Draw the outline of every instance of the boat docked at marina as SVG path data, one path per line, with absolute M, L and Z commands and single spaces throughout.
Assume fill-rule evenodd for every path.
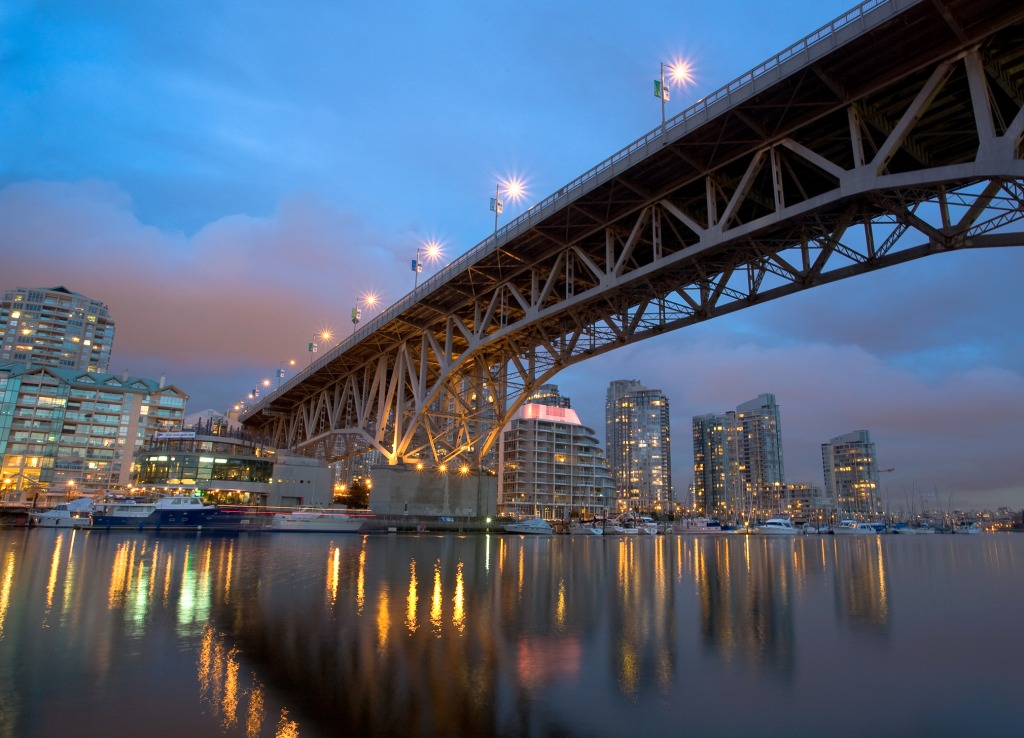
M 50 509 L 34 510 L 29 513 L 29 525 L 34 527 L 49 528 L 83 528 L 91 526 L 90 512 L 92 505 L 92 500 L 88 498 L 81 498 L 67 503 L 62 503 Z
M 833 527 L 833 533 L 845 535 L 849 534 L 876 534 L 884 532 L 885 528 L 884 524 L 865 521 L 859 521 L 847 519 L 842 521 L 837 525 Z
M 547 521 L 539 518 L 530 518 L 511 523 L 504 524 L 504 529 L 506 533 L 521 534 L 551 535 L 554 532 L 551 526 Z
M 345 513 L 317 508 L 306 508 L 284 513 L 275 513 L 271 519 L 269 530 L 274 531 L 307 532 L 359 532 L 366 521 L 365 517 L 353 516 Z
M 797 535 L 799 531 L 788 518 L 774 517 L 767 520 L 763 523 L 757 526 L 761 535 Z
M 572 535 L 587 535 L 596 536 L 603 535 L 603 531 L 602 527 L 598 525 L 596 521 L 573 521 L 568 528 L 568 532 Z
M 205 504 L 200 498 L 180 495 L 175 495 L 161 498 L 154 502 L 118 501 L 91 514 L 92 528 L 105 530 L 116 529 L 155 530 L 234 530 L 257 529 L 261 527 L 254 516 L 239 508 L 222 508 L 218 506 Z
M 718 520 L 705 517 L 698 517 L 678 520 L 674 522 L 672 528 L 673 532 L 686 534 L 697 533 L 722 533 L 722 524 Z

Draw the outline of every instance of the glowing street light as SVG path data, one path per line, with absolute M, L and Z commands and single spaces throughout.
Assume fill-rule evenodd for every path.
M 412 263 L 411 267 L 415 274 L 414 281 L 414 291 L 418 283 L 418 276 L 422 271 L 423 267 L 423 263 L 421 259 L 421 253 L 426 260 L 432 263 L 437 261 L 443 256 L 441 244 L 435 240 L 431 240 L 417 247 L 416 256 Z
M 373 292 L 365 292 L 359 299 L 351 311 L 351 318 L 353 325 L 353 335 L 356 330 L 356 328 L 362 317 L 362 311 L 359 305 L 360 299 L 367 309 L 372 309 L 376 306 L 380 299 L 379 295 Z
M 332 339 L 332 333 L 330 329 L 324 329 L 318 334 L 314 335 L 311 341 L 308 345 L 308 349 L 310 356 L 310 365 L 312 362 L 313 356 L 318 350 L 318 345 L 317 341 L 318 337 L 325 345 Z
M 278 387 L 280 387 L 282 383 L 285 376 L 285 367 L 286 363 L 289 367 L 293 367 L 297 364 L 295 359 L 290 359 L 286 361 L 288 362 L 282 360 L 279 365 L 277 372 Z
M 689 63 L 682 61 L 676 61 L 671 64 L 660 62 L 660 80 L 654 80 L 654 95 L 661 99 L 661 123 L 662 131 L 664 135 L 666 124 L 666 117 L 665 104 L 670 98 L 670 89 L 666 82 L 666 69 L 668 69 L 671 80 L 681 85 L 692 81 L 692 75 Z
M 517 177 L 512 177 L 504 180 L 499 179 L 496 185 L 495 197 L 491 199 L 490 208 L 495 214 L 495 219 L 494 232 L 496 236 L 498 224 L 498 217 L 503 211 L 503 205 L 502 194 L 513 202 L 517 202 L 526 195 L 525 182 L 521 179 Z

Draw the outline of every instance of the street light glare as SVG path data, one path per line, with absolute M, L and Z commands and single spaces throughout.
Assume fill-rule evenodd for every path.
M 689 62 L 677 60 L 673 62 L 669 69 L 672 81 L 682 84 L 686 84 L 693 81 L 692 68 Z
M 500 182 L 503 194 L 514 202 L 517 202 L 526 196 L 526 184 L 521 178 L 514 176 Z
M 435 240 L 430 240 L 423 245 L 425 258 L 432 263 L 440 260 L 443 256 L 443 248 L 441 243 Z
M 328 329 L 323 329 L 320 334 L 321 339 L 326 342 L 330 341 L 332 337 L 332 332 Z
M 379 295 L 373 292 L 368 292 L 363 294 L 362 299 L 365 305 L 369 308 L 371 308 L 375 306 L 379 300 Z

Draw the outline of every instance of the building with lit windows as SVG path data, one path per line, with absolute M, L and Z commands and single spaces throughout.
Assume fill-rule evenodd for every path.
M 693 416 L 694 470 L 695 474 L 694 495 L 696 509 L 703 514 L 742 519 L 761 517 L 786 511 L 787 497 L 782 450 L 780 411 L 773 393 L 765 393 L 723 414 Z
M 740 488 L 738 443 L 741 435 L 735 412 L 730 411 L 723 414 L 708 414 L 692 417 L 694 472 L 693 503 L 694 511 L 702 515 L 726 518 L 735 517 L 736 511 L 744 508 Z
M 199 495 L 215 503 L 263 507 L 328 506 L 333 502 L 332 472 L 324 460 L 294 455 L 253 442 L 239 425 L 222 416 L 213 414 L 198 419 L 179 430 L 154 433 L 135 456 L 132 475 L 134 492 L 141 493 Z
M 582 425 L 568 398 L 560 395 L 556 385 L 545 385 L 520 408 L 502 432 L 499 443 L 498 513 L 518 518 L 538 516 L 551 520 L 564 520 L 602 516 L 614 502 L 614 489 L 608 467 L 593 429 Z
M 879 471 L 877 465 L 875 445 L 871 440 L 868 430 L 858 430 L 834 438 L 821 446 L 826 497 L 834 502 L 839 519 L 870 517 L 881 511 L 879 495 Z
M 5 503 L 48 505 L 82 494 L 97 494 L 131 485 L 131 461 L 136 450 L 152 435 L 180 429 L 187 395 L 171 384 L 142 378 L 15 362 L 0 365 L 0 490 Z
M 107 372 L 114 336 L 115 325 L 109 314 L 107 305 L 59 286 L 51 288 L 19 288 L 6 292 L 0 307 L 0 363 L 11 361 L 96 372 Z
M 669 512 L 674 509 L 674 497 L 671 478 L 671 454 L 669 408 L 668 398 L 660 390 L 647 388 L 636 380 L 614 380 L 609 386 L 606 397 L 606 447 L 619 510 L 639 511 L 649 513 Z

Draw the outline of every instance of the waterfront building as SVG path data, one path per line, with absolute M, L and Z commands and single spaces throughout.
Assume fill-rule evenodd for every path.
M 647 388 L 636 380 L 615 380 L 610 383 L 606 397 L 606 443 L 610 468 L 616 491 L 618 509 L 656 513 L 670 511 L 675 507 L 671 476 L 671 456 L 669 402 L 661 390 Z
M 158 381 L 128 376 L 13 362 L 0 365 L 0 489 L 5 503 L 47 506 L 81 494 L 98 494 L 113 488 L 125 488 L 131 483 L 131 461 L 136 450 L 153 434 L 180 429 L 187 397 L 178 387 Z
M 694 495 L 698 513 L 738 518 L 764 517 L 784 511 L 786 499 L 780 413 L 774 394 L 765 393 L 723 414 L 708 414 L 693 417 L 694 470 L 695 474 Z
M 201 495 L 214 503 L 267 507 L 290 506 L 329 506 L 333 500 L 332 471 L 324 461 L 266 447 L 252 440 L 241 427 L 228 421 L 224 416 L 210 415 L 180 429 L 154 433 L 136 454 L 132 470 L 133 491 L 145 493 Z
M 6 292 L 0 306 L 0 363 L 23 362 L 35 365 L 98 372 L 108 372 L 111 349 L 113 344 L 115 325 L 105 304 L 59 286 L 51 288 L 17 288 Z
M 735 412 L 730 411 L 723 414 L 708 414 L 692 417 L 694 470 L 693 499 L 694 511 L 706 516 L 726 518 L 734 517 L 737 510 L 743 509 L 740 493 L 739 460 L 738 443 L 741 435 Z
M 540 397 L 543 403 L 528 402 L 519 409 L 502 432 L 498 452 L 499 460 L 498 513 L 518 517 L 538 516 L 556 520 L 603 515 L 614 500 L 614 486 L 594 429 L 582 425 L 568 398 L 560 395 L 555 385 L 546 385 Z
M 843 518 L 856 518 L 871 517 L 881 511 L 879 495 L 879 471 L 877 465 L 875 445 L 871 440 L 869 430 L 858 430 L 831 439 L 821 446 L 825 488 L 826 495 L 834 502 L 838 517 Z

